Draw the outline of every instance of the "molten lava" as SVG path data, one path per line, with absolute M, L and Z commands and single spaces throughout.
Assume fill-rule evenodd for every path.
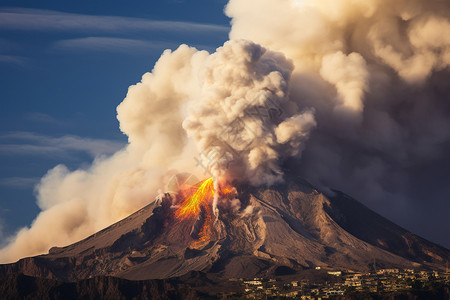
M 187 197 L 183 202 L 180 207 L 175 213 L 176 217 L 179 219 L 184 219 L 190 217 L 196 217 L 200 212 L 202 206 L 208 206 L 209 201 L 214 197 L 214 185 L 213 178 L 209 178 L 202 182 L 200 186 L 193 195 Z
M 197 240 L 194 244 L 194 248 L 198 246 L 202 243 L 210 240 L 212 231 L 213 215 L 213 211 L 211 205 L 212 200 L 216 192 L 214 188 L 214 183 L 213 178 L 209 178 L 204 180 L 197 189 L 191 189 L 188 191 L 182 191 L 184 195 L 184 199 L 179 208 L 175 211 L 175 215 L 178 220 L 192 219 L 197 218 L 201 213 L 204 221 Z M 230 195 L 235 190 L 231 187 L 224 187 L 218 189 L 218 196 L 222 197 Z

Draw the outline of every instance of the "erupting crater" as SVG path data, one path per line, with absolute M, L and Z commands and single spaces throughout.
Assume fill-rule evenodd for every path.
M 271 277 L 278 276 L 280 268 L 289 272 L 299 272 L 319 267 L 336 269 L 369 270 L 384 268 L 427 268 L 442 269 L 446 261 L 450 259 L 450 251 L 423 239 L 390 222 L 350 197 L 338 191 L 332 196 L 325 195 L 303 180 L 287 177 L 286 182 L 270 187 L 250 187 L 238 182 L 230 184 L 209 178 L 197 184 L 178 191 L 175 198 L 169 193 L 126 218 L 83 240 L 69 246 L 52 248 L 47 255 L 25 258 L 14 264 L 0 265 L 0 275 L 23 273 L 30 276 L 72 281 L 99 276 L 113 276 L 134 280 L 171 278 L 192 274 L 191 272 L 203 272 L 220 279 L 237 278 Z
M 229 198 L 233 193 L 234 188 L 227 185 L 219 185 L 216 191 L 213 178 L 211 177 L 201 182 L 197 185 L 193 187 L 180 191 L 181 198 L 183 199 L 179 207 L 175 212 L 175 217 L 180 222 L 187 219 L 196 219 L 196 220 L 191 231 L 191 236 L 196 240 L 191 247 L 197 248 L 204 243 L 210 241 L 213 225 L 216 219 L 212 216 L 218 217 L 214 214 L 215 209 L 213 207 L 215 204 L 214 198 Z

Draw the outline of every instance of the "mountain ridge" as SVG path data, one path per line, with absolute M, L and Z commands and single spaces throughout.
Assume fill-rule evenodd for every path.
M 376 268 L 430 268 L 441 269 L 450 258 L 450 251 L 411 233 L 374 212 L 356 200 L 338 191 L 332 196 L 325 195 L 303 180 L 288 178 L 287 182 L 270 187 L 255 187 L 236 185 L 241 204 L 239 209 L 228 201 L 219 202 L 219 216 L 212 224 L 209 240 L 199 244 L 197 231 L 206 222 L 200 214 L 194 219 L 177 220 L 174 216 L 174 197 L 167 194 L 122 220 L 76 243 L 63 247 L 52 247 L 48 254 L 22 259 L 15 263 L 0 265 L 0 274 L 5 276 L 9 274 L 20 273 L 31 276 L 68 281 L 74 281 L 99 276 L 112 276 L 133 280 L 161 279 L 178 277 L 193 271 L 212 273 L 221 278 L 272 276 L 282 267 L 291 272 L 318 267 L 367 271 Z

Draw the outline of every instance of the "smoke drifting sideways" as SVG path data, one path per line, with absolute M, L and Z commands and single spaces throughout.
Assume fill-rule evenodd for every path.
M 36 188 L 38 204 L 42 211 L 30 227 L 21 229 L 0 252 L 0 262 L 9 262 L 25 256 L 46 253 L 51 246 L 62 246 L 79 240 L 123 218 L 148 203 L 163 191 L 169 179 L 175 173 L 189 171 L 201 179 L 212 175 L 218 180 L 246 180 L 255 185 L 276 183 L 283 179 L 283 162 L 290 157 L 296 160 L 298 174 L 325 190 L 329 187 L 335 187 L 351 194 L 388 216 L 407 225 L 414 219 L 419 219 L 420 208 L 449 204 L 444 200 L 416 197 L 424 194 L 418 186 L 428 191 L 433 183 L 423 184 L 423 172 L 430 163 L 439 167 L 441 161 L 448 161 L 447 155 L 450 145 L 449 67 L 450 63 L 450 2 L 437 0 L 263 0 L 230 0 L 224 12 L 233 19 L 229 40 L 213 54 L 183 45 L 175 51 L 165 50 L 151 72 L 144 74 L 140 83 L 130 87 L 127 96 L 117 109 L 121 130 L 128 136 L 129 145 L 109 158 L 97 158 L 88 169 L 72 171 L 61 165 L 49 171 Z M 437 174 L 444 176 L 446 171 L 441 169 Z M 450 231 L 450 224 L 440 224 Z
M 295 64 L 290 83 L 290 99 L 300 107 L 314 107 L 317 126 L 307 142 L 300 161 L 296 167 L 298 174 L 323 190 L 332 187 L 350 194 L 373 209 L 410 230 L 449 247 L 450 220 L 448 216 L 450 205 L 448 200 L 450 171 L 449 165 L 450 141 L 450 73 L 450 2 L 439 0 L 402 0 L 396 1 L 376 0 L 230 0 L 225 13 L 232 18 L 231 39 L 249 39 L 272 50 L 281 52 Z
M 62 246 L 79 240 L 125 217 L 154 200 L 158 194 L 162 193 L 173 175 L 183 171 L 195 172 L 198 178 L 214 176 L 216 181 L 238 179 L 245 180 L 255 184 L 269 184 L 282 180 L 280 158 L 297 155 L 316 124 L 311 110 L 301 110 L 288 97 L 289 81 L 293 66 L 282 54 L 270 51 L 252 42 L 241 40 L 227 42 L 213 54 L 182 45 L 175 51 L 166 50 L 155 65 L 152 73 L 144 74 L 140 83 L 130 87 L 127 96 L 117 109 L 121 130 L 128 136 L 129 145 L 111 157 L 95 160 L 90 169 L 71 171 L 61 165 L 49 171 L 36 189 L 39 207 L 42 211 L 30 227 L 20 230 L 7 246 L 0 251 L 0 258 L 2 262 L 11 261 L 25 256 L 47 252 L 51 246 Z M 195 158 L 215 162 L 201 168 Z

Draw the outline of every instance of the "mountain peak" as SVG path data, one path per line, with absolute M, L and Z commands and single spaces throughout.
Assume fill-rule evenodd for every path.
M 240 184 L 236 189 L 237 197 L 242 201 L 217 201 L 218 214 L 213 216 L 203 205 L 194 217 L 179 218 L 180 201 L 175 194 L 166 194 L 130 216 L 81 241 L 65 247 L 50 249 L 49 254 L 22 259 L 16 263 L 0 266 L 0 273 L 7 274 L 21 272 L 26 275 L 73 281 L 98 276 L 114 276 L 129 279 L 157 279 L 181 276 L 193 271 L 212 273 L 222 278 L 271 276 L 282 269 L 294 272 L 317 267 L 327 267 L 335 269 L 370 270 L 376 268 L 396 267 L 401 268 L 442 268 L 450 258 L 450 251 L 423 239 L 394 224 L 345 194 L 336 191 L 334 196 L 326 196 L 305 181 L 289 179 L 285 183 L 270 187 L 252 187 Z M 205 226 L 209 226 L 205 237 Z

